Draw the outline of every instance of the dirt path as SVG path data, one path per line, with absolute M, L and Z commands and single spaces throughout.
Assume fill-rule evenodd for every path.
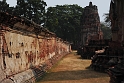
M 66 56 L 54 67 L 48 72 L 40 82 L 36 82 L 39 83 L 109 83 L 109 78 L 107 74 L 103 73 L 96 72 L 92 70 L 91 70 L 88 68 L 90 64 L 91 61 L 89 60 L 85 60 L 81 59 L 79 55 L 76 55 L 76 52 L 72 52 L 72 53 Z

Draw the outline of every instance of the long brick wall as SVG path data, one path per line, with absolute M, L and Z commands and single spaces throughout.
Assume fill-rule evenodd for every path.
M 0 27 L 0 83 L 34 83 L 37 79 L 41 78 L 44 73 L 54 65 L 59 60 L 64 56 L 70 52 L 71 47 L 69 43 L 64 41 L 56 36 L 55 34 L 32 22 L 24 19 L 12 16 L 6 13 L 0 13 L 0 22 L 1 26 Z M 8 18 L 8 19 L 5 18 L 9 17 Z

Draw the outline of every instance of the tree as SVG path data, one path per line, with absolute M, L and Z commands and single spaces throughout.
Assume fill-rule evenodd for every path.
M 9 4 L 7 4 L 6 0 L 2 0 L 1 2 L 0 0 L 0 11 L 2 12 L 6 12 L 10 14 L 13 14 L 16 15 L 14 14 L 15 12 L 14 8 L 15 9 L 14 7 L 9 7 Z
M 57 31 L 57 29 L 58 25 L 59 27 L 58 22 L 57 9 L 54 7 L 49 7 L 48 9 L 47 7 L 46 19 L 47 17 L 46 21 L 46 25 L 47 29 L 49 29 L 51 31 L 56 33 Z
M 57 36 L 65 40 L 72 42 L 78 41 L 80 38 L 80 31 L 81 31 L 80 27 L 81 29 L 80 24 L 80 20 L 83 10 L 83 8 L 77 5 L 56 5 L 56 7 L 49 7 L 47 10 L 47 15 L 46 13 L 47 18 L 46 23 L 46 27 L 51 31 L 55 33 L 56 33 Z
M 2 0 L 1 2 L 0 0 L 0 11 L 5 12 L 8 10 L 9 10 L 9 4 L 7 4 L 6 0 Z
M 105 25 L 109 27 L 111 26 L 111 22 L 109 17 L 109 13 L 106 13 L 102 16 L 105 16 L 104 22 L 105 20 Z
M 101 31 L 102 29 L 104 36 L 103 34 L 104 39 L 111 39 L 112 34 L 111 29 L 110 27 L 106 26 L 106 23 L 101 23 Z
M 104 22 L 101 22 L 101 30 L 103 31 L 104 37 L 103 35 L 104 39 L 110 39 L 112 35 L 111 28 L 111 22 L 109 17 L 109 13 L 105 13 L 104 16 L 105 17 Z
M 32 20 L 38 24 L 43 24 L 45 21 L 45 14 L 44 16 L 45 12 L 45 6 L 47 6 L 46 2 L 45 2 L 42 0 L 17 0 L 17 5 L 15 9 L 16 15 L 22 16 L 28 18 L 30 20 Z
M 17 4 L 16 7 L 9 7 L 9 4 L 7 4 L 6 0 L 2 0 L 1 2 L 0 0 L 0 11 L 4 12 L 8 12 L 8 13 L 13 15 L 18 16 L 24 17 L 37 23 L 38 24 L 44 24 L 45 22 L 45 17 L 46 19 L 45 14 L 45 6 L 47 6 L 46 2 L 45 2 L 42 0 L 17 0 Z

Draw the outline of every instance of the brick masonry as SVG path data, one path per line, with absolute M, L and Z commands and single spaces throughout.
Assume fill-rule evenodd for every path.
M 36 24 L 33 22 L 26 19 L 13 16 L 6 13 L 0 12 L 0 35 L 0 77 L 0 83 L 33 83 L 38 79 L 42 77 L 56 62 L 71 51 L 71 47 L 69 43 L 65 41 L 64 41 L 60 38 L 56 37 L 56 35 L 41 26 Z

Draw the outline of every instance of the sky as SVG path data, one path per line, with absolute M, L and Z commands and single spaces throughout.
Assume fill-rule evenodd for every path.
M 98 8 L 98 12 L 100 17 L 100 21 L 104 21 L 104 15 L 103 17 L 104 14 L 109 12 L 110 2 L 112 0 L 43 0 L 47 3 L 47 7 L 55 7 L 57 5 L 63 5 L 67 4 L 71 5 L 76 4 L 84 8 L 84 7 L 88 6 L 90 1 L 94 4 L 92 5 L 96 5 Z M 15 6 L 16 4 L 16 0 L 7 0 L 7 3 L 11 5 L 9 6 Z

